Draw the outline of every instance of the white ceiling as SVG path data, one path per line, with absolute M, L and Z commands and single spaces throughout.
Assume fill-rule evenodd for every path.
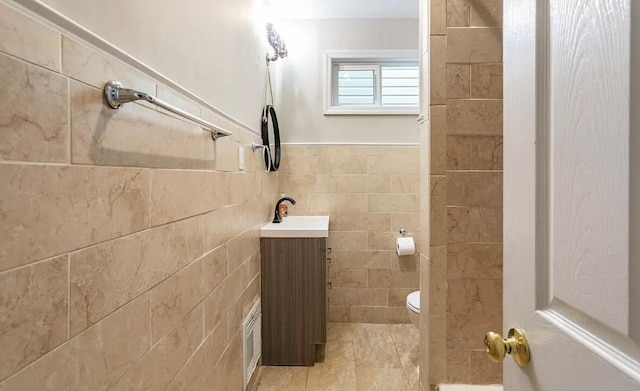
M 405 18 L 418 18 L 418 0 L 268 0 L 271 12 L 276 19 L 318 19 L 373 18 L 402 19 Z

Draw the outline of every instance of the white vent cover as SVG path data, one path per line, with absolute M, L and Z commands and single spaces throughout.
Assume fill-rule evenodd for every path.
M 243 322 L 243 366 L 244 388 L 246 390 L 248 384 L 261 356 L 261 303 L 259 299 L 254 305 L 249 313 Z

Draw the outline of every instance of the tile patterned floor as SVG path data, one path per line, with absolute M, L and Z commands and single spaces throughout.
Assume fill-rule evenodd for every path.
M 419 334 L 417 329 L 411 324 L 394 325 L 329 323 L 324 362 L 317 363 L 312 367 L 263 367 L 256 391 L 419 391 L 417 371 Z
M 439 391 L 503 391 L 503 385 L 458 385 L 451 384 L 449 385 L 439 385 Z

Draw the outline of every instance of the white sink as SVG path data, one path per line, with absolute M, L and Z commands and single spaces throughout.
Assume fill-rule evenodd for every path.
M 283 218 L 282 223 L 268 223 L 261 228 L 261 237 L 278 238 L 315 238 L 328 237 L 329 216 L 289 216 Z

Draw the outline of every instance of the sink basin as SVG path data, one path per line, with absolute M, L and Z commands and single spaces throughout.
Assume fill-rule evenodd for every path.
M 268 223 L 261 228 L 261 237 L 276 238 L 317 238 L 328 237 L 329 216 L 289 216 L 282 219 L 282 223 Z

